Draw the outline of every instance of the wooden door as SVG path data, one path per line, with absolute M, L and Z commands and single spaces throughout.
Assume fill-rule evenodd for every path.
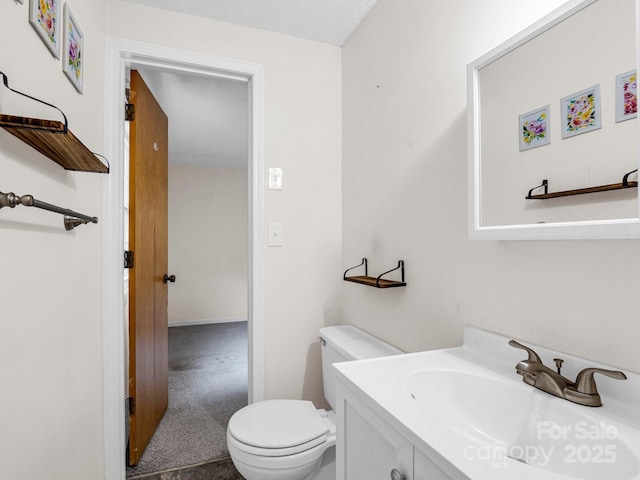
M 129 327 L 129 395 L 132 400 L 130 419 L 129 462 L 132 466 L 137 464 L 168 405 L 168 333 L 167 314 L 168 292 L 163 277 L 167 273 L 168 251 L 168 203 L 168 119 L 137 71 L 131 71 L 130 101 L 134 106 L 134 118 L 130 122 L 129 245 L 134 254 L 134 265 L 130 272 L 129 309 L 130 322 Z

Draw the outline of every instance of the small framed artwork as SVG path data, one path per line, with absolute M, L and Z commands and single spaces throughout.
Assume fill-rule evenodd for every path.
M 618 75 L 616 77 L 616 122 L 620 122 L 637 117 L 637 73 L 635 69 Z
M 550 144 L 550 106 L 548 105 L 538 109 L 519 115 L 519 141 L 520 151 L 523 151 Z
M 561 99 L 561 117 L 563 122 L 562 131 L 562 139 L 567 138 L 601 128 L 602 124 L 601 113 L 600 86 L 597 85 L 565 97 Z
M 84 54 L 83 41 L 83 35 L 70 9 L 69 5 L 65 3 L 64 10 L 63 56 L 62 67 L 65 74 L 79 93 L 83 93 L 83 83 L 84 78 L 83 71 Z
M 59 53 L 60 23 L 60 0 L 29 0 L 29 8 L 30 6 L 29 19 L 30 23 L 41 38 L 52 54 L 56 58 L 60 58 Z

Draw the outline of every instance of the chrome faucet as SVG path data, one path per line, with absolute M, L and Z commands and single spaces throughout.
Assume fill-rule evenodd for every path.
M 514 340 L 509 340 L 509 346 L 525 350 L 528 354 L 528 358 L 519 362 L 516 366 L 516 372 L 522 376 L 524 382 L 545 392 L 582 405 L 596 407 L 601 406 L 602 402 L 594 378 L 594 374 L 599 373 L 617 379 L 623 380 L 627 378 L 623 372 L 596 368 L 587 368 L 578 373 L 575 383 L 560 374 L 562 359 L 554 359 L 557 367 L 557 372 L 544 365 L 536 352 L 530 348 Z

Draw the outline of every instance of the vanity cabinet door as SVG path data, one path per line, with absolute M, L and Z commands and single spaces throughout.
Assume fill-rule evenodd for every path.
M 416 449 L 414 452 L 414 480 L 451 480 L 451 477 L 445 473 L 423 453 Z
M 355 405 L 349 402 L 344 402 L 345 424 L 344 455 L 344 480 L 413 480 L 413 446 L 396 431 L 372 412 L 367 412 L 368 408 L 364 405 Z

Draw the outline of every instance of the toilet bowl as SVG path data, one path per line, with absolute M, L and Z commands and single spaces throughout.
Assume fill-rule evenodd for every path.
M 242 410 L 242 415 L 234 415 L 230 421 L 227 433 L 227 442 L 230 454 L 237 469 L 247 480 L 299 480 L 308 478 L 319 466 L 325 451 L 335 445 L 335 421 L 333 412 L 317 410 L 311 402 L 294 400 L 270 400 L 250 405 Z
M 335 480 L 335 454 L 336 432 L 334 412 L 317 409 L 310 401 L 281 399 L 258 402 L 241 409 L 231 417 L 227 430 L 227 444 L 231 458 L 239 473 L 248 480 Z M 335 398 L 335 374 L 330 365 L 338 362 L 400 354 L 402 351 L 353 326 L 326 327 L 320 330 L 322 349 L 323 382 L 326 401 L 333 407 Z

